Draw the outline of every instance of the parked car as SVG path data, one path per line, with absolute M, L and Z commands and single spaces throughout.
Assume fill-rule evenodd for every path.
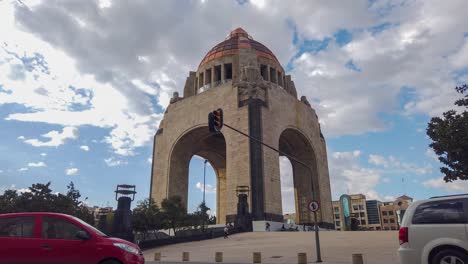
M 399 239 L 400 243 L 399 252 L 401 264 L 414 264 L 418 263 L 427 264 L 468 264 L 468 195 L 456 195 L 450 196 L 434 197 L 430 199 L 418 201 L 411 204 L 404 214 L 399 232 Z
M 41 213 L 24 213 L 4 214 L 0 215 L 0 263 L 44 263 L 51 264 L 55 263 L 86 264 L 144 264 L 143 254 L 138 246 L 130 242 L 121 239 L 109 237 L 97 229 L 78 218 L 69 215 L 54 213 Z

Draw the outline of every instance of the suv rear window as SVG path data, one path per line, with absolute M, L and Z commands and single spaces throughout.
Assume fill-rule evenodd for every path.
M 33 233 L 35 221 L 35 217 L 31 216 L 32 217 L 22 217 L 18 217 L 0 218 L 0 237 L 16 237 L 31 238 L 33 237 Z
M 467 222 L 464 216 L 463 200 L 449 200 L 445 201 L 438 201 L 425 203 L 418 206 L 414 214 L 412 221 L 413 224 L 450 224 L 465 223 Z

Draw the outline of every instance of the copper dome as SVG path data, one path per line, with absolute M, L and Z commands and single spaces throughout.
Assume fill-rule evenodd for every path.
M 274 62 L 281 67 L 281 65 L 274 54 L 266 46 L 259 42 L 254 40 L 243 28 L 238 28 L 232 31 L 231 31 L 228 38 L 222 42 L 213 47 L 205 56 L 201 62 L 199 66 L 200 67 L 210 61 L 223 56 L 227 55 L 238 54 L 240 49 L 248 49 L 253 48 L 256 52 L 258 57 L 264 57 Z

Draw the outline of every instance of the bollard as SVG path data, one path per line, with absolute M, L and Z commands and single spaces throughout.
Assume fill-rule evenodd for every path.
M 364 262 L 363 263 L 363 258 L 362 254 L 352 254 L 352 264 L 363 264 Z
M 259 252 L 254 252 L 253 255 L 253 263 L 261 263 L 261 253 Z
M 182 261 L 189 261 L 189 252 L 183 252 L 182 257 Z
M 298 264 L 307 264 L 307 254 L 305 253 L 298 253 Z
M 156 252 L 154 255 L 154 261 L 160 261 L 161 259 L 161 253 L 160 252 Z
M 223 253 L 221 252 L 215 252 L 215 262 L 223 262 Z

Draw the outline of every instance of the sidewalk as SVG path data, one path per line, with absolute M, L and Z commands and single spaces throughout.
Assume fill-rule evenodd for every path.
M 233 235 L 228 239 L 221 238 L 195 242 L 172 245 L 144 251 L 144 255 L 147 262 L 151 263 L 155 252 L 161 252 L 163 262 L 154 263 L 181 263 L 183 251 L 190 253 L 190 263 L 214 263 L 215 252 L 223 252 L 223 263 L 252 263 L 252 252 L 262 252 L 262 263 L 287 263 L 292 264 L 297 263 L 297 253 L 303 252 L 307 253 L 308 263 L 316 262 L 314 232 L 257 232 Z M 399 264 L 397 252 L 398 246 L 398 233 L 394 231 L 359 231 L 351 232 L 329 231 L 320 233 L 323 264 L 340 263 L 351 263 L 351 254 L 356 253 L 362 253 L 364 257 L 364 263 Z

